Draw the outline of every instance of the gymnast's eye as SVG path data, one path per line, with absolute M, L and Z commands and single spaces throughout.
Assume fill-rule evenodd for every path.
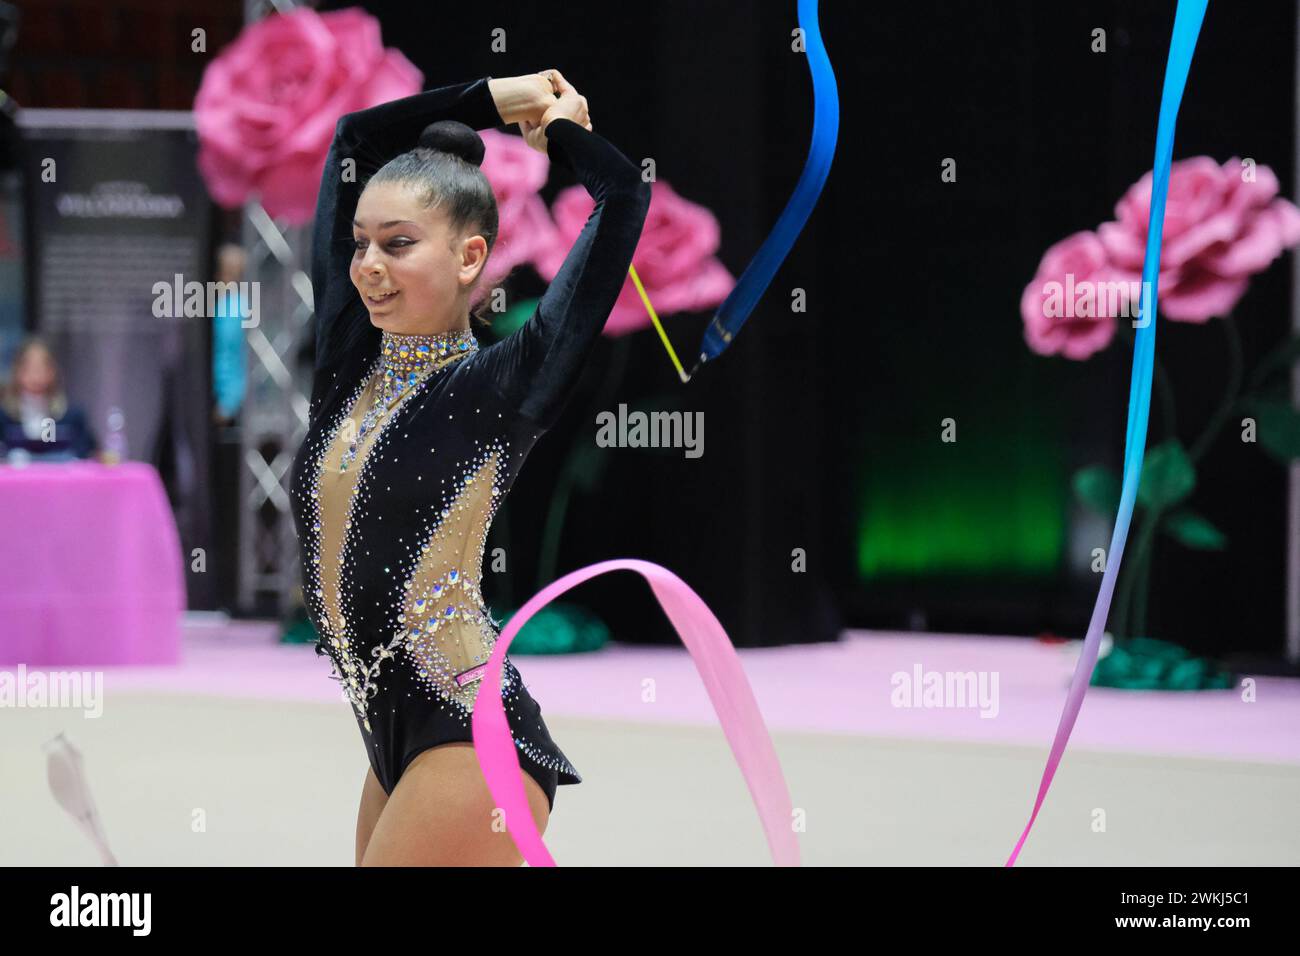
M 414 244 L 414 240 L 409 239 L 405 237 L 399 237 L 388 241 L 386 248 L 391 251 L 398 250 Z M 354 241 L 354 246 L 357 251 L 361 251 L 365 249 L 368 243 L 366 239 L 357 237 Z

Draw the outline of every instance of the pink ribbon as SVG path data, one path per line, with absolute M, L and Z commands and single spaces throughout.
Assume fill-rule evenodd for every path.
M 487 664 L 472 715 L 473 744 L 495 805 L 504 811 L 507 828 L 529 866 L 556 866 L 537 829 L 527 802 L 518 755 L 504 711 L 500 690 L 504 660 L 513 637 L 536 612 L 576 585 L 607 572 L 627 569 L 639 573 L 647 582 L 694 661 L 756 807 L 774 863 L 779 866 L 799 866 L 799 849 L 793 826 L 792 801 L 772 742 L 739 658 L 722 625 L 701 598 L 688 585 L 666 568 L 639 559 L 615 559 L 588 565 L 557 579 L 532 597 L 511 618 L 499 636 Z M 482 692 L 491 686 L 495 693 Z

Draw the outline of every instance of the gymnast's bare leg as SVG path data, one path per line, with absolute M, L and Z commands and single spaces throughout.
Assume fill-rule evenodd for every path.
M 388 798 L 371 767 L 367 765 L 366 773 L 357 817 L 355 859 L 356 865 L 360 866 L 373 831 Z
M 524 861 L 508 831 L 504 828 L 470 742 L 454 742 L 427 749 L 410 762 L 381 810 L 361 854 L 360 866 L 520 866 Z M 549 805 L 543 789 L 528 773 L 521 774 L 530 808 L 539 833 L 544 833 L 549 819 Z M 362 820 L 358 819 L 358 848 L 362 839 Z

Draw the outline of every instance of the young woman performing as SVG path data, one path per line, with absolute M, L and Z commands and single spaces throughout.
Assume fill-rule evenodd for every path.
M 472 748 L 471 711 L 498 630 L 479 591 L 488 526 L 534 442 L 557 420 L 624 283 L 649 205 L 650 189 L 637 166 L 592 129 L 586 100 L 558 71 L 453 84 L 342 117 L 322 177 L 314 235 L 312 276 L 316 299 L 317 351 L 307 435 L 293 462 L 291 485 L 308 611 L 356 716 L 370 758 L 357 821 L 357 865 L 518 865 L 523 861 L 494 807 Z M 497 237 L 498 219 L 492 188 L 479 168 L 485 149 L 475 130 L 518 122 L 528 144 L 575 171 L 596 206 L 528 322 L 500 342 L 482 348 L 470 328 L 470 301 Z M 545 829 L 558 784 L 577 784 L 581 777 L 549 735 L 538 705 L 507 658 L 501 690 L 537 829 Z

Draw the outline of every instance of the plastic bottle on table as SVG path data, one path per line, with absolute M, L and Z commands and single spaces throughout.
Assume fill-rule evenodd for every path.
M 124 429 L 125 423 L 124 413 L 119 407 L 115 406 L 109 409 L 107 421 L 107 430 L 103 446 L 103 457 L 106 464 L 118 464 L 126 460 L 127 452 L 127 443 Z

